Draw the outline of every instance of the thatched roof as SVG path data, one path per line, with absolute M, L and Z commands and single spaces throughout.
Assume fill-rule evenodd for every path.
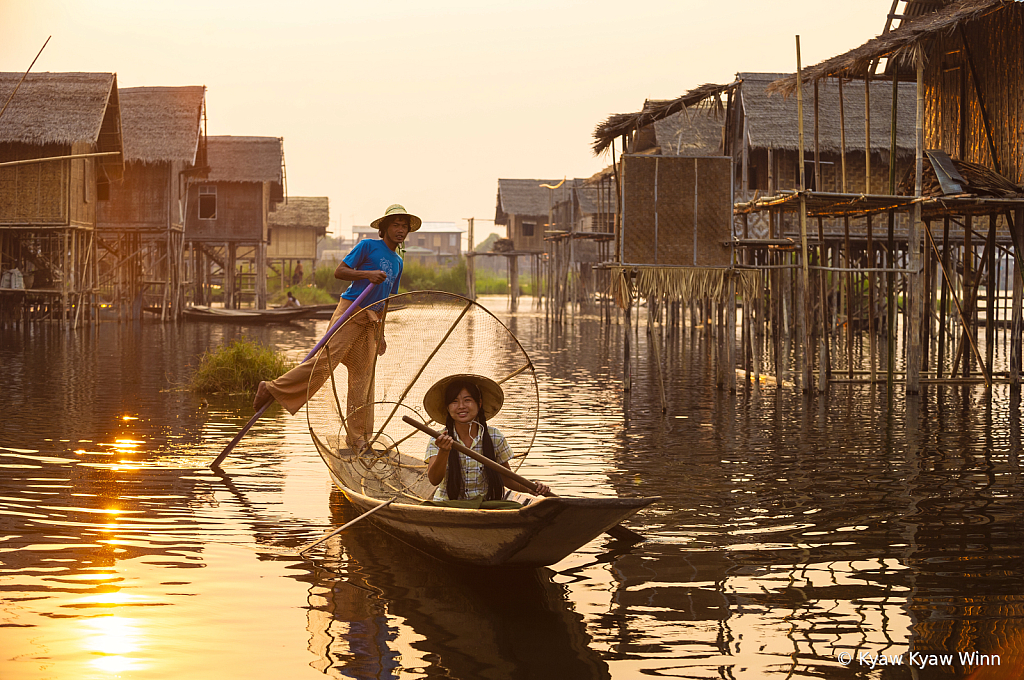
M 121 150 L 120 137 L 120 125 L 117 118 L 118 100 L 115 73 L 30 73 L 18 88 L 23 73 L 0 73 L 0 108 L 17 86 L 17 91 L 0 121 L 0 142 L 16 142 L 32 144 L 71 144 L 81 142 L 100 144 L 104 121 L 113 112 L 116 128 L 109 132 L 118 136 L 115 143 L 112 139 L 107 150 Z
M 873 62 L 883 57 L 905 64 L 912 64 L 918 49 L 923 48 L 923 43 L 938 33 L 953 31 L 960 22 L 970 21 L 984 14 L 995 11 L 1012 4 L 1014 0 L 957 0 L 930 13 L 908 19 L 897 29 L 869 40 L 861 46 L 813 66 L 802 69 L 802 78 L 807 81 L 830 76 L 864 78 Z M 774 89 L 785 94 L 795 91 L 795 74 L 774 85 Z M 905 77 L 910 77 L 911 69 L 904 69 Z
M 190 164 L 195 163 L 199 143 L 205 97 L 205 86 L 184 87 L 150 87 L 124 88 L 119 91 L 126 161 L 149 163 L 171 161 L 183 161 Z
M 275 137 L 213 136 L 207 138 L 208 162 L 211 168 L 208 182 L 260 182 L 267 181 L 277 184 L 282 184 L 283 146 L 283 139 Z
M 679 112 L 655 122 L 654 125 L 657 143 L 662 155 L 685 156 L 689 157 L 704 156 L 715 156 L 723 154 L 722 147 L 724 116 L 716 112 L 685 109 Z
M 122 152 L 123 148 L 116 73 L 30 73 L 19 86 L 23 73 L 0 73 L 0 108 L 15 93 L 0 121 L 0 142 L 21 143 L 37 145 L 87 143 L 95 145 L 95 152 Z M 109 179 L 120 179 L 123 174 L 123 158 L 119 156 L 100 158 L 99 163 Z
M 741 73 L 739 99 L 745 114 L 752 148 L 772 148 L 778 150 L 799 150 L 798 107 L 797 97 L 770 93 L 770 85 L 789 74 L 755 73 Z M 824 153 L 841 153 L 839 92 L 838 81 L 827 79 L 819 82 L 819 148 Z M 889 151 L 891 140 L 892 83 L 876 81 L 870 84 L 871 122 L 871 151 L 876 152 Z M 916 85 L 902 82 L 898 88 L 897 117 L 897 153 L 901 156 L 914 154 L 916 147 Z M 865 145 L 864 132 L 864 83 L 846 83 L 844 87 L 844 109 L 846 121 L 846 151 L 863 150 Z M 813 84 L 806 82 L 803 94 L 805 152 L 814 151 L 814 117 Z
M 286 203 L 278 204 L 275 210 L 268 214 L 268 222 L 270 227 L 291 227 L 314 228 L 320 233 L 325 233 L 329 223 L 329 204 L 328 197 L 289 197 Z
M 677 113 L 685 108 L 707 106 L 716 109 L 722 109 L 720 94 L 738 85 L 736 82 L 727 85 L 705 84 L 689 91 L 676 99 L 668 100 L 648 100 L 640 112 L 629 114 L 614 114 L 595 128 L 594 135 L 595 141 L 592 146 L 595 155 L 598 155 L 611 146 L 612 140 L 627 134 Z
M 567 181 L 554 191 L 553 196 L 550 190 L 539 185 L 546 184 L 552 186 L 559 185 L 563 180 L 539 179 L 498 179 L 497 203 L 495 223 L 501 225 L 508 224 L 508 215 L 548 216 L 550 206 L 568 198 L 571 184 Z

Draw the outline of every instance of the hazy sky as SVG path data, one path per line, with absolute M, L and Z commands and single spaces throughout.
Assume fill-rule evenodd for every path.
M 672 98 L 703 82 L 730 83 L 737 71 L 789 72 L 795 69 L 795 35 L 800 33 L 804 65 L 810 65 L 858 45 L 881 32 L 892 1 L 696 0 L 629 2 L 411 0 L 350 2 L 181 0 L 157 3 L 146 0 L 0 0 L 0 71 L 24 71 L 49 35 L 53 37 L 32 70 L 116 72 L 120 87 L 207 85 L 208 134 L 283 136 L 289 196 L 330 196 L 331 231 L 344 235 L 378 217 L 390 203 L 399 202 L 427 221 L 455 221 L 476 216 L 478 242 L 492 229 L 498 178 L 590 177 L 610 161 L 589 151 L 594 127 L 612 114 L 638 111 L 646 98 Z

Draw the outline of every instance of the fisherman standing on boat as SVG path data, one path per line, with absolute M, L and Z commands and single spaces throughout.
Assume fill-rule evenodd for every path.
M 380 239 L 363 239 L 354 247 L 337 267 L 334 277 L 351 283 L 342 296 L 331 320 L 330 326 L 348 309 L 368 285 L 377 284 L 363 304 L 364 314 L 356 314 L 339 329 L 329 342 L 332 359 L 345 365 L 348 370 L 347 426 L 350 446 L 360 446 L 366 434 L 372 432 L 372 408 L 359 409 L 373 401 L 373 372 L 376 356 L 385 354 L 384 319 L 386 315 L 386 298 L 398 292 L 403 263 L 396 250 L 410 232 L 418 230 L 422 223 L 420 218 L 407 212 L 403 206 L 395 204 L 388 207 L 384 215 L 370 224 L 378 230 Z M 258 411 L 274 398 L 294 415 L 320 385 L 310 385 L 314 356 L 273 381 L 260 383 L 252 406 Z
M 512 457 L 512 452 L 500 430 L 486 423 L 501 410 L 504 399 L 503 391 L 495 381 L 482 376 L 467 374 L 458 374 L 444 378 L 433 385 L 424 396 L 424 406 L 428 414 L 434 421 L 445 424 L 445 432 L 428 444 L 426 455 L 428 481 L 437 486 L 432 501 L 439 502 L 474 500 L 498 501 L 504 498 L 506 485 L 516 491 L 546 495 L 551 489 L 546 485 L 537 481 L 535 490 L 528 489 L 511 480 L 503 480 L 501 474 L 458 452 L 452 452 L 452 446 L 456 438 L 469 448 L 511 470 L 508 462 Z

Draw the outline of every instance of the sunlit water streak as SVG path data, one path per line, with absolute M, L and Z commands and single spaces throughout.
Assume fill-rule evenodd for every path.
M 331 488 L 309 439 L 305 418 L 274 409 L 248 435 L 217 477 L 205 467 L 251 415 L 248 396 L 201 399 L 180 389 L 202 352 L 234 337 L 256 337 L 300 359 L 326 328 L 325 322 L 283 328 L 243 329 L 200 324 L 117 326 L 71 332 L 46 327 L 0 334 L 0 359 L 5 371 L 0 434 L 0 678 L 356 677 L 765 677 L 881 677 L 856 659 L 845 669 L 838 655 L 973 652 L 1000 655 L 1002 676 L 1022 660 L 1020 402 L 1006 387 L 929 387 L 919 400 L 865 386 L 835 385 L 827 397 L 808 398 L 791 389 L 717 391 L 709 349 L 701 334 L 666 335 L 668 413 L 661 415 L 655 379 L 646 360 L 634 365 L 634 387 L 626 400 L 621 385 L 621 327 L 582 317 L 573 328 L 556 328 L 528 309 L 510 318 L 499 298 L 488 301 L 532 353 L 541 383 L 542 428 L 522 472 L 568 494 L 660 495 L 662 500 L 631 522 L 649 541 L 620 553 L 600 538 L 551 569 L 526 573 L 464 571 L 439 564 L 361 524 L 302 561 L 292 551 L 355 515 Z M 957 663 L 919 668 L 916 677 L 964 677 L 973 669 Z M 646 357 L 644 332 L 634 339 Z

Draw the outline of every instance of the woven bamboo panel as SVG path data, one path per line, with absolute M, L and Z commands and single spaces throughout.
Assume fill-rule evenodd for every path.
M 67 222 L 67 201 L 69 174 L 67 161 L 52 161 L 43 163 L 14 166 L 0 167 L 0 224 L 62 224 Z M 24 144 L 0 144 L 0 161 L 10 161 L 52 157 L 67 154 L 67 149 L 59 145 L 36 146 Z
M 623 172 L 622 262 L 629 264 L 670 266 L 726 267 L 731 264 L 731 248 L 725 244 L 731 240 L 732 207 L 731 202 L 731 163 L 727 157 L 701 157 L 625 156 Z

